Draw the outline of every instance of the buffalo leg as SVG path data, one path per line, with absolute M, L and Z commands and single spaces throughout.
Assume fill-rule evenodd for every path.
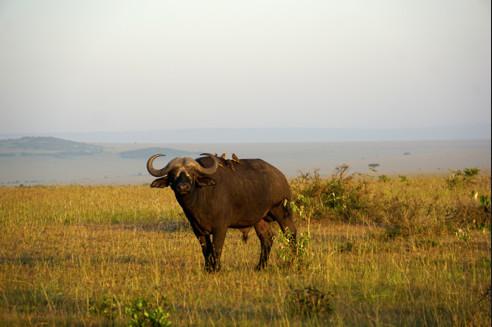
M 199 235 L 197 237 L 200 243 L 202 249 L 203 257 L 204 255 L 205 270 L 209 272 L 213 270 L 213 253 L 212 249 L 213 249 L 211 240 L 209 235 Z
M 210 239 L 210 235 L 205 235 L 199 232 L 198 228 L 197 230 L 192 224 L 192 229 L 200 244 L 204 258 L 205 270 L 209 272 L 213 270 L 212 264 L 213 260 L 213 248 L 212 243 Z
M 228 229 L 224 228 L 222 229 L 218 229 L 213 231 L 212 248 L 212 270 L 214 271 L 218 271 L 221 269 L 221 265 L 220 260 L 223 246 L 227 230 Z
M 256 232 L 261 244 L 261 250 L 259 262 L 256 268 L 258 271 L 266 267 L 273 242 L 273 234 L 271 230 L 270 226 L 265 220 L 261 219 L 261 220 L 257 222 L 254 226 Z

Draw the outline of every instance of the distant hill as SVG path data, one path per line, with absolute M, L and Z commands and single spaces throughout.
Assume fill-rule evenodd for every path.
M 484 124 L 449 126 L 442 126 L 418 128 L 353 128 L 196 128 L 117 132 L 58 133 L 54 136 L 86 142 L 121 143 L 144 143 L 165 144 L 188 143 L 281 143 L 304 142 L 329 142 L 352 141 L 409 141 L 432 140 L 490 140 L 491 130 L 490 122 Z M 13 136 L 0 133 L 0 139 Z
M 0 140 L 0 156 L 34 156 L 38 155 L 63 157 L 61 156 L 91 155 L 100 153 L 103 151 L 103 147 L 96 145 L 72 141 L 54 137 L 33 137 L 29 136 L 13 139 Z
M 168 158 L 187 156 L 194 156 L 198 154 L 191 152 L 175 149 L 170 148 L 152 147 L 148 147 L 150 148 L 146 148 L 121 152 L 119 153 L 120 157 L 127 159 L 146 159 L 155 154 L 165 154 Z

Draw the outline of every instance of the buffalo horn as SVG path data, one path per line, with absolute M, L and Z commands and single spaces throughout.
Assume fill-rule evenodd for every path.
M 219 163 L 216 157 L 214 156 L 210 156 L 210 157 L 213 161 L 213 165 L 210 167 L 206 168 L 202 166 L 196 161 L 192 159 L 191 162 L 192 165 L 194 169 L 195 169 L 199 172 L 205 175 L 210 175 L 214 174 L 217 170 L 219 166 Z
M 155 154 L 148 159 L 147 164 L 147 169 L 150 175 L 151 175 L 155 177 L 162 177 L 166 175 L 169 171 L 170 165 L 171 162 L 163 168 L 161 169 L 157 169 L 153 168 L 153 161 L 157 158 L 162 156 L 166 156 L 163 154 Z

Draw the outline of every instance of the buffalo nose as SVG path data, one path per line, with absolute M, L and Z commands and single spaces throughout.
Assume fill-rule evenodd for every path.
M 177 185 L 177 190 L 180 192 L 189 192 L 191 188 L 192 187 L 188 184 L 181 184 Z

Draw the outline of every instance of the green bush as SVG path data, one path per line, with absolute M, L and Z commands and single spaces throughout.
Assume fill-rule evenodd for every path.
M 408 183 L 409 181 L 407 177 L 408 176 L 403 175 L 399 175 L 400 182 L 404 183 Z
M 100 315 L 113 322 L 116 318 L 118 313 L 118 302 L 115 296 L 104 296 L 101 300 L 97 301 L 91 303 L 89 308 L 90 312 L 95 314 Z
M 350 176 L 345 176 L 349 166 L 343 165 L 338 167 L 335 174 L 327 179 L 322 179 L 317 171 L 311 174 L 307 173 L 303 174 L 292 182 L 295 196 L 291 206 L 294 212 L 301 218 L 307 220 L 313 218 L 317 219 L 330 217 L 334 220 L 339 220 L 347 222 L 356 222 L 366 207 L 363 196 L 365 185 L 363 180 L 356 180 Z
M 447 208 L 446 217 L 446 224 L 449 230 L 454 230 L 457 228 L 471 228 L 480 229 L 490 225 L 490 196 L 482 195 L 478 198 L 473 200 L 456 199 L 454 205 Z
M 384 175 L 380 175 L 378 178 L 379 181 L 384 182 L 389 182 L 390 180 L 390 178 L 386 175 L 382 174 Z
M 479 174 L 480 170 L 477 168 L 465 168 L 462 170 L 456 170 L 452 171 L 450 175 L 448 176 L 447 183 L 449 188 L 454 188 L 466 185 L 474 182 L 475 178 Z
M 482 208 L 486 213 L 490 213 L 491 211 L 491 197 L 489 196 L 484 195 L 480 195 L 479 202 L 480 200 L 480 208 Z
M 130 317 L 129 326 L 134 327 L 164 327 L 171 326 L 169 319 L 169 313 L 164 310 L 161 306 L 152 307 L 146 300 L 141 298 L 137 298 L 133 303 L 125 308 L 125 313 Z
M 295 265 L 299 268 L 302 268 L 308 265 L 310 256 L 309 247 L 310 238 L 308 234 L 304 234 L 302 233 L 298 234 L 295 244 L 293 240 L 292 234 L 288 233 L 285 234 L 280 231 L 275 238 L 277 244 L 276 251 L 278 256 L 283 264 L 288 265 Z
M 358 213 L 364 210 L 366 207 L 362 200 L 363 184 L 354 182 L 347 179 L 332 179 L 327 181 L 323 192 L 321 195 L 321 200 L 325 208 L 329 208 L 339 217 L 344 221 L 350 222 L 357 221 Z
M 463 170 L 463 174 L 465 177 L 466 178 L 472 178 L 478 175 L 480 171 L 480 169 L 476 168 L 464 168 Z
M 324 292 L 314 287 L 304 287 L 306 288 L 293 289 L 289 295 L 286 302 L 289 312 L 294 315 L 300 315 L 304 317 L 315 318 L 323 320 L 329 317 L 334 311 L 332 294 Z
M 418 235 L 435 235 L 443 233 L 453 234 L 458 229 L 480 229 L 490 226 L 490 193 L 489 178 L 479 175 L 479 168 L 469 168 L 455 171 L 446 178 L 439 177 L 431 178 L 415 177 L 411 178 L 401 175 L 394 179 L 384 176 L 348 175 L 348 166 L 342 165 L 329 178 L 321 178 L 318 171 L 302 174 L 291 182 L 294 195 L 291 207 L 294 213 L 308 224 L 308 231 L 311 219 L 326 219 L 334 221 L 374 225 L 385 228 L 387 239 L 406 238 Z

